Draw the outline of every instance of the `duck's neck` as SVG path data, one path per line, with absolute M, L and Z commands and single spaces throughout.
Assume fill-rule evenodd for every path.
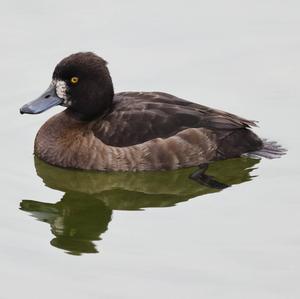
M 77 120 L 84 121 L 91 121 L 98 118 L 106 116 L 112 110 L 113 106 L 113 102 L 114 92 L 112 87 L 100 94 L 96 97 L 92 98 L 87 98 L 84 102 L 82 101 L 67 108 L 66 111 L 67 115 Z
M 79 112 L 75 110 L 70 107 L 66 109 L 65 108 L 65 113 L 70 117 L 73 119 L 80 121 L 86 122 L 91 121 L 96 119 L 105 117 L 108 113 L 110 113 L 112 109 L 112 104 L 111 107 L 109 107 L 105 110 L 100 113 L 93 114 L 91 115 L 87 115 Z

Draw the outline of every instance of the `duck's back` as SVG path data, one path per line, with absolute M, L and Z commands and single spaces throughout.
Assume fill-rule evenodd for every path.
M 249 128 L 256 125 L 254 121 L 248 120 L 226 112 L 187 101 L 169 94 L 160 92 L 123 92 L 115 95 L 113 109 L 104 118 L 102 122 L 95 122 L 93 129 L 95 136 L 108 145 L 119 147 L 125 147 L 140 144 L 158 138 L 168 138 L 174 136 L 180 132 L 192 128 L 201 128 L 209 133 L 209 135 L 213 134 L 217 143 L 217 151 L 216 156 L 219 158 L 237 157 L 244 153 L 260 149 L 262 145 L 261 141 Z

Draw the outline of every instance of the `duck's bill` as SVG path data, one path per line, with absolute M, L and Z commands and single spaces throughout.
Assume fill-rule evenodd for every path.
M 26 104 L 20 108 L 20 113 L 23 114 L 37 114 L 49 109 L 55 106 L 60 105 L 63 103 L 63 99 L 59 98 L 56 93 L 56 90 L 54 85 L 50 85 L 50 87 L 38 98 L 37 99 Z

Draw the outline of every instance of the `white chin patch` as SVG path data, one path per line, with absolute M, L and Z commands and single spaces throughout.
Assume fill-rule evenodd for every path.
M 64 100 L 63 103 L 64 106 L 70 106 L 71 102 L 71 101 L 68 100 L 67 91 L 67 85 L 65 81 L 59 80 L 54 80 L 53 79 L 52 84 L 56 86 L 56 93 L 58 97 Z

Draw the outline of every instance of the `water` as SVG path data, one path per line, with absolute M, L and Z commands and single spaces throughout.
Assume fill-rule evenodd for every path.
M 151 1 L 117 1 L 59 2 L 45 1 L 41 3 L 30 0 L 25 3 L 18 1 L 1 2 L 0 34 L 2 38 L 0 131 L 2 139 L 0 160 L 1 164 L 0 257 L 1 298 L 31 298 L 35 296 L 73 298 L 208 298 L 299 298 L 299 280 L 300 231 L 298 182 L 300 177 L 298 152 L 300 147 L 298 128 L 300 62 L 299 5 L 296 1 L 212 1 L 186 1 L 182 3 Z M 21 105 L 37 97 L 49 84 L 53 68 L 60 59 L 69 54 L 81 50 L 92 50 L 108 60 L 116 91 L 131 90 L 159 90 L 260 121 L 260 128 L 254 130 L 260 135 L 279 142 L 289 150 L 288 155 L 278 160 L 266 160 L 240 159 L 212 164 L 208 173 L 233 186 L 219 192 L 187 179 L 193 169 L 180 170 L 172 173 L 134 174 L 100 174 L 61 170 L 34 159 L 32 153 L 34 136 L 43 122 L 62 108 L 56 108 L 43 114 L 34 116 L 20 116 L 18 110 Z

